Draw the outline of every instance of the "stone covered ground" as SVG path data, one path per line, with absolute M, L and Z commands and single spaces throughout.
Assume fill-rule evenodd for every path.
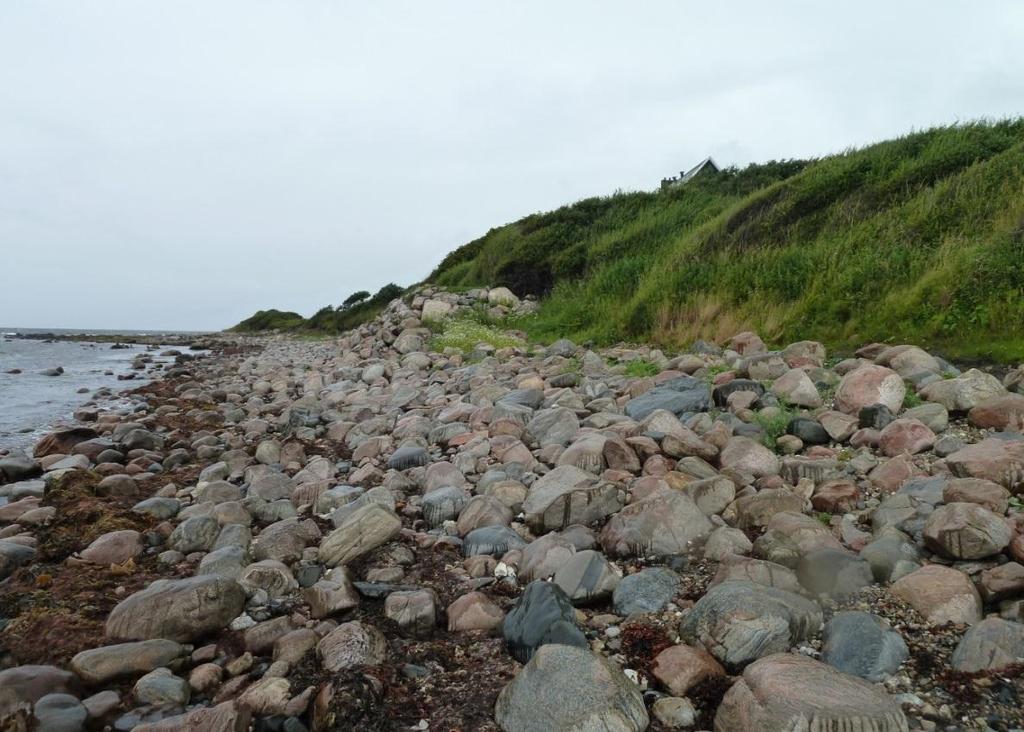
M 150 384 L 132 392 L 132 410 L 81 409 L 78 424 L 45 436 L 30 456 L 0 454 L 0 730 L 283 730 L 790 730 L 1015 729 L 1024 724 L 1024 516 L 1017 493 L 1024 489 L 1024 372 L 963 371 L 915 346 L 872 344 L 839 361 L 813 341 L 770 352 L 752 332 L 671 357 L 645 347 L 592 350 L 571 343 L 437 352 L 423 323 L 473 308 L 499 315 L 529 307 L 503 289 L 455 294 L 425 290 L 408 302 L 396 301 L 374 322 L 333 341 L 223 338 L 205 358 L 183 353 Z

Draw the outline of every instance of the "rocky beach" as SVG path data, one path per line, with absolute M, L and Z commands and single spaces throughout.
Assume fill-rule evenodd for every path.
M 121 395 L 122 403 L 79 410 L 76 423 L 47 433 L 29 450 L 0 453 L 0 729 L 283 732 L 342 730 L 632 731 L 685 729 L 736 732 L 815 730 L 1010 730 L 1024 727 L 1024 433 L 1024 369 L 962 368 L 912 344 L 871 343 L 839 357 L 814 340 L 769 347 L 752 331 L 671 354 L 640 344 L 596 349 L 564 339 L 538 345 L 491 325 L 536 309 L 505 288 L 451 292 L 423 286 L 354 331 L 324 339 L 226 334 L 206 339 L 207 351 L 169 353 L 165 364 L 140 363 L 152 380 Z

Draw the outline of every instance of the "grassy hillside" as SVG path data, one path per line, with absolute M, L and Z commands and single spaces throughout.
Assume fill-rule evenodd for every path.
M 812 338 L 839 346 L 873 340 L 910 341 L 931 346 L 953 355 L 1024 359 L 1024 120 L 941 127 L 818 160 L 773 162 L 694 181 L 682 188 L 658 193 L 632 193 L 587 200 L 495 229 L 449 254 L 428 280 L 446 286 L 506 285 L 518 292 L 545 296 L 540 313 L 519 325 L 542 339 L 565 336 L 605 343 L 620 340 L 648 340 L 670 346 L 686 345 L 697 337 L 721 339 L 748 327 L 775 341 Z

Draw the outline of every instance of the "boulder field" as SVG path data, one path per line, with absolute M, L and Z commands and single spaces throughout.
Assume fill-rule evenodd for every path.
M 425 286 L 354 331 L 324 340 L 229 335 L 212 338 L 208 354 L 153 368 L 151 383 L 78 412 L 89 421 L 55 429 L 30 454 L 0 453 L 0 730 L 287 731 L 347 730 L 630 731 L 684 729 L 747 732 L 807 730 L 1008 730 L 1024 726 L 1024 510 L 1024 367 L 1000 374 L 958 367 L 915 345 L 870 344 L 841 359 L 809 340 L 772 350 L 751 331 L 672 355 L 643 345 L 596 349 L 564 340 L 537 346 L 511 333 L 467 347 L 442 347 L 432 333 L 438 321 L 528 314 L 535 305 L 502 288 L 454 294 Z

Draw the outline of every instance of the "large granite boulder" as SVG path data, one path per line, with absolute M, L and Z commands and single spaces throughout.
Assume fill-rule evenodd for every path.
M 238 583 L 230 579 L 207 575 L 175 580 L 164 579 L 155 581 L 146 588 L 121 601 L 111 612 L 106 623 L 106 633 L 109 638 L 127 640 L 167 639 L 182 642 L 189 642 L 223 627 L 240 614 L 245 604 L 245 592 Z
M 977 590 L 967 575 L 953 568 L 932 564 L 923 567 L 902 577 L 891 585 L 890 591 L 910 605 L 929 622 L 936 625 L 946 623 L 973 624 L 982 618 L 982 602 Z
M 88 427 L 73 427 L 56 430 L 49 433 L 39 440 L 33 449 L 33 454 L 36 459 L 56 454 L 70 454 L 75 445 L 81 442 L 94 439 L 99 436 L 95 429 Z
M 982 429 L 1024 431 L 1024 394 L 1007 393 L 1001 395 L 997 395 L 978 404 L 969 411 L 968 419 L 971 424 Z
M 694 501 L 684 494 L 664 488 L 627 506 L 609 519 L 600 535 L 601 546 L 609 556 L 655 555 L 662 556 L 681 554 L 691 551 L 693 543 L 707 536 L 714 527 Z
M 1004 394 L 1006 390 L 997 377 L 975 369 L 971 369 L 955 378 L 935 381 L 923 387 L 920 392 L 922 397 L 929 401 L 940 403 L 950 412 L 965 412 L 993 398 Z
M 882 366 L 869 364 L 860 367 L 846 374 L 840 382 L 835 394 L 836 409 L 847 414 L 858 414 L 860 409 L 877 404 L 883 404 L 894 413 L 899 411 L 906 393 L 906 389 L 902 377 L 894 371 Z
M 696 603 L 681 625 L 680 633 L 687 642 L 702 646 L 727 667 L 740 668 L 757 659 L 773 653 L 782 653 L 815 635 L 822 626 L 822 611 L 815 603 L 797 594 L 747 581 L 727 581 L 712 588 Z
M 996 437 L 991 437 L 962 448 L 947 456 L 946 464 L 955 476 L 963 478 L 979 478 L 989 480 L 1002 485 L 1012 492 L 1020 492 L 1024 487 L 1024 440 L 1009 440 Z
M 711 407 L 711 390 L 703 380 L 691 377 L 681 376 L 655 387 L 627 402 L 624 412 L 631 418 L 639 422 L 655 410 L 664 409 L 678 415 L 706 411 Z
M 781 653 L 766 657 L 748 666 L 739 680 L 727 691 L 720 704 L 715 717 L 715 732 L 795 732 L 799 730 L 870 730 L 874 732 L 907 732 L 908 723 L 897 702 L 877 686 L 803 655 Z
M 561 529 L 571 524 L 588 524 L 620 511 L 624 503 L 624 495 L 616 485 L 598 479 L 592 474 L 572 465 L 562 465 L 555 468 L 534 483 L 521 507 L 529 526 L 539 532 Z
M 998 554 L 1008 545 L 1012 537 L 1012 532 L 1004 519 L 976 503 L 949 503 L 936 508 L 927 519 L 923 534 L 925 545 L 933 551 L 949 558 L 966 560 L 981 559 Z
M 639 732 L 647 728 L 649 719 L 640 689 L 611 661 L 586 649 L 563 645 L 546 645 L 538 650 L 512 681 L 500 693 L 495 706 L 495 720 L 504 732 L 526 732 L 530 730 L 550 732 Z
M 1018 663 L 1024 656 L 1024 624 L 1009 621 L 999 618 L 988 618 L 977 623 L 966 632 L 951 657 L 951 665 L 958 671 L 972 673 L 982 671 L 997 671 Z
M 343 565 L 355 560 L 397 536 L 401 528 L 401 520 L 385 506 L 379 503 L 373 502 L 366 504 L 343 519 L 336 529 L 323 540 L 320 547 L 320 559 L 329 566 Z
M 888 623 L 880 617 L 865 612 L 848 611 L 835 614 L 824 627 L 821 660 L 845 673 L 860 677 L 873 682 L 881 682 L 893 675 L 910 653 L 900 633 L 891 629 Z

